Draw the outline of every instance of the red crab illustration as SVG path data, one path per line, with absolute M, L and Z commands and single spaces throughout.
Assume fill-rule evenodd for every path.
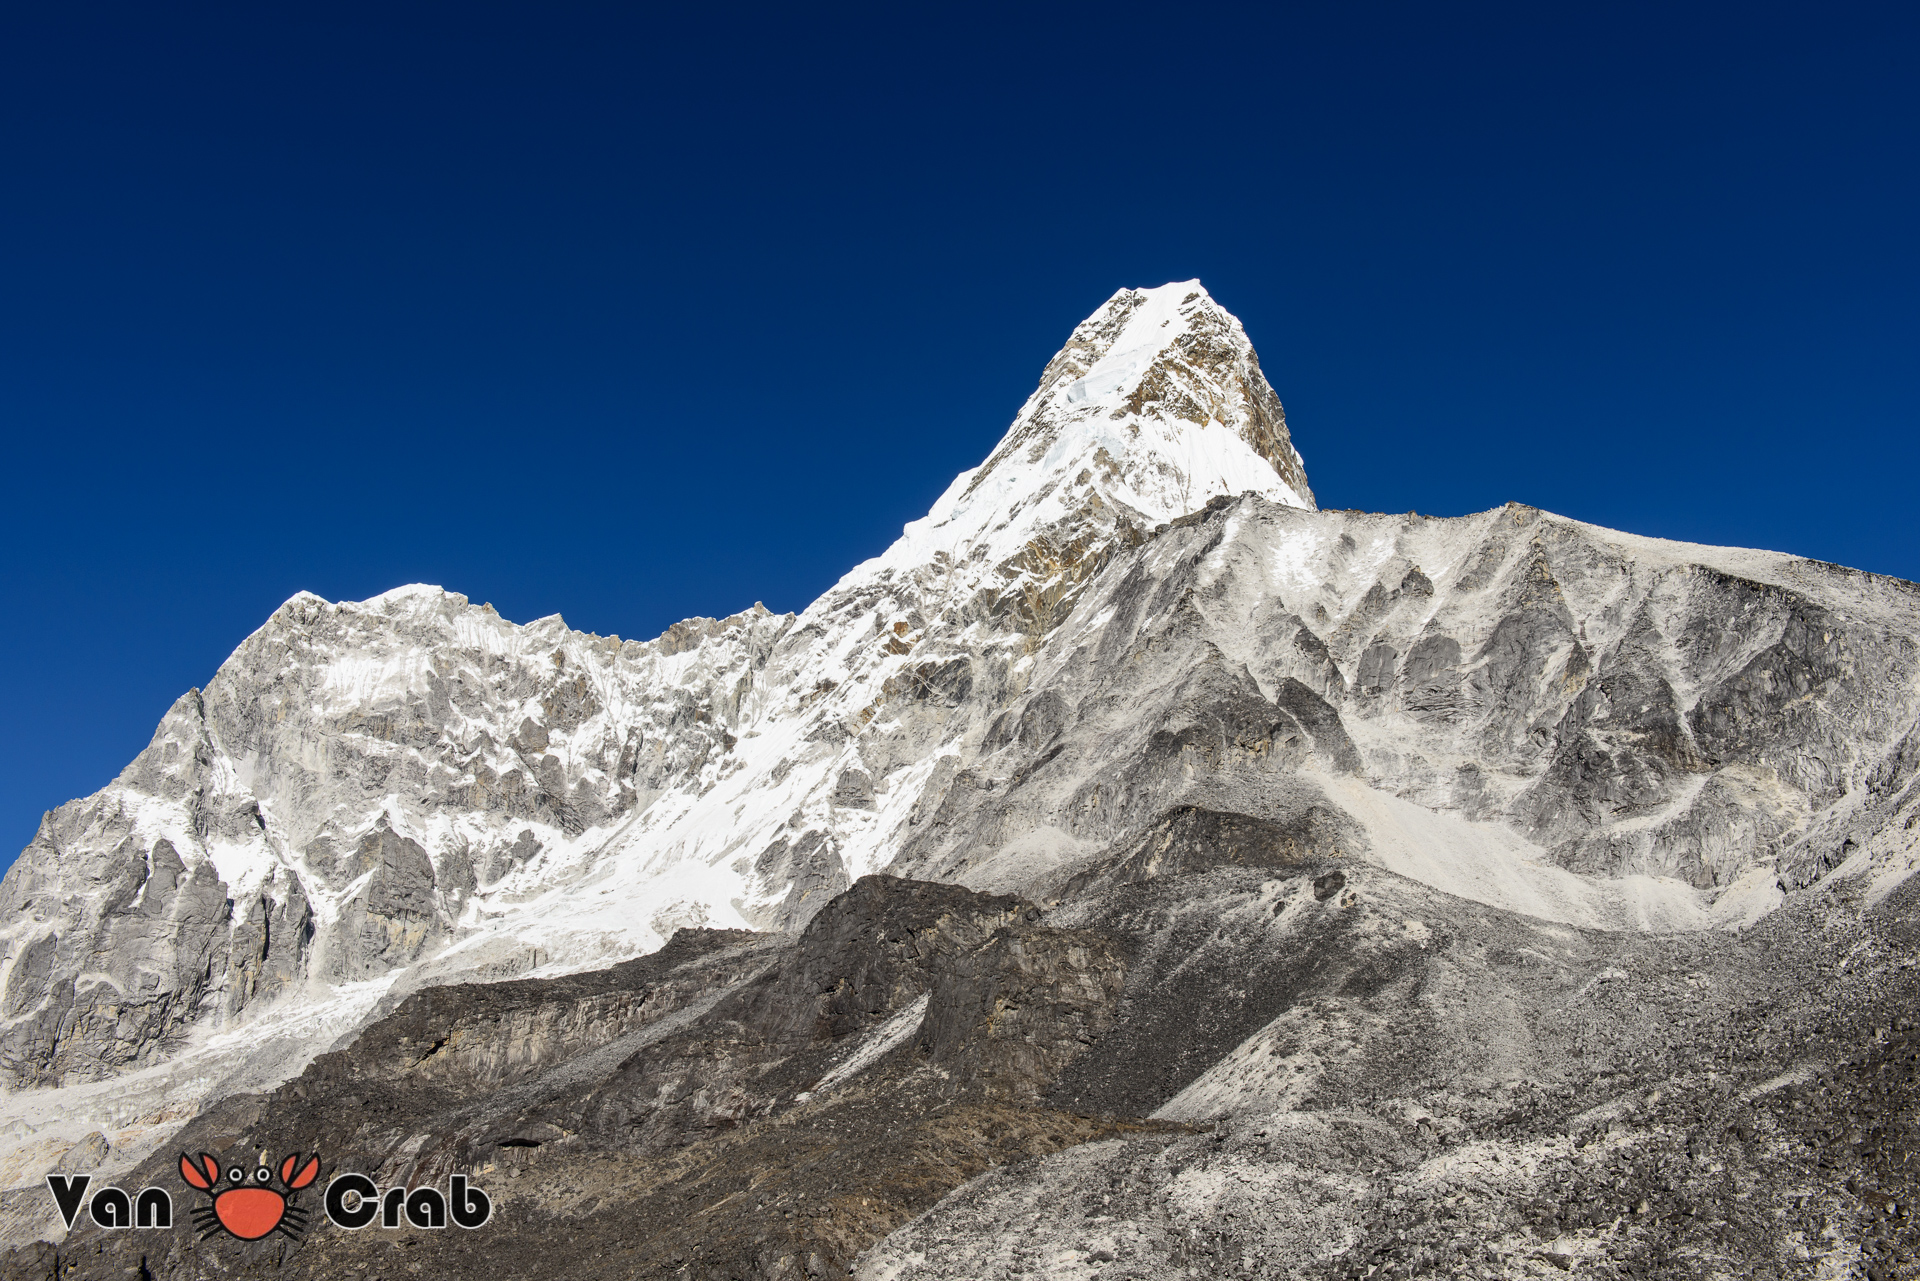
M 260 1240 L 276 1230 L 297 1240 L 305 1228 L 308 1213 L 292 1204 L 293 1195 L 313 1182 L 319 1173 L 319 1157 L 311 1156 L 301 1166 L 299 1153 L 287 1156 L 279 1168 L 279 1182 L 285 1190 L 271 1186 L 275 1177 L 263 1154 L 259 1166 L 250 1172 L 238 1163 L 226 1171 L 229 1186 L 214 1194 L 214 1189 L 221 1181 L 221 1170 L 216 1157 L 202 1153 L 197 1164 L 183 1153 L 179 1163 L 181 1175 L 190 1186 L 213 1195 L 208 1203 L 194 1207 L 192 1214 L 201 1239 L 222 1230 L 243 1241 Z

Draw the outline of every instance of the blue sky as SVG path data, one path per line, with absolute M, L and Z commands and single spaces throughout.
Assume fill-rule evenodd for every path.
M 1072 326 L 1118 288 L 1196 277 L 1243 319 L 1281 396 L 1322 505 L 1458 515 L 1515 499 L 1636 533 L 1777 548 L 1913 579 L 1920 338 L 1920 108 L 1912 6 L 733 6 L 698 15 L 625 5 L 76 5 L 0 12 L 0 416 L 7 732 L 0 739 L 0 861 L 30 839 L 41 810 L 106 783 L 145 743 L 160 715 L 295 590 L 357 599 L 409 581 L 440 582 L 521 621 L 558 611 L 579 628 L 645 638 L 685 615 L 803 606 L 985 455 Z

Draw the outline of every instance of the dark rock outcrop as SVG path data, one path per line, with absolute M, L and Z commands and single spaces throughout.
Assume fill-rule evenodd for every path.
M 467 1173 L 495 1199 L 494 1220 L 476 1231 L 313 1228 L 301 1242 L 76 1229 L 61 1246 L 27 1245 L 0 1258 L 4 1278 L 401 1275 L 572 1277 L 978 1277 L 1072 1256 L 1158 1278 L 1206 1265 L 1260 1277 L 1327 1277 L 1600 1264 L 1655 1278 L 1804 1268 L 1820 1257 L 1890 1268 L 1919 1246 L 1909 1148 L 1920 1139 L 1920 1025 L 1913 1019 L 1920 896 L 1904 891 L 1864 914 L 1816 890 L 1737 937 L 1572 930 L 1453 898 L 1377 869 L 1301 859 L 1266 867 L 1227 862 L 1087 890 L 1061 909 L 925 882 L 866 877 L 823 908 L 798 937 L 687 929 L 657 954 L 591 974 L 424 990 L 280 1089 L 217 1104 L 123 1182 L 168 1182 L 174 1152 L 321 1151 L 328 1167 L 414 1187 Z
M 1156 1128 L 1145 1120 L 1090 1120 L 1041 1101 L 1062 1070 L 1109 1030 L 1125 968 L 1111 935 L 1046 925 L 1034 904 L 942 885 L 869 876 L 824 907 L 798 938 L 683 929 L 661 952 L 602 971 L 557 979 L 436 987 L 413 995 L 343 1050 L 321 1056 L 300 1076 L 269 1094 L 231 1097 L 195 1120 L 130 1179 L 170 1183 L 175 1152 L 320 1151 L 329 1175 L 344 1168 L 410 1187 L 468 1173 L 496 1199 L 495 1220 L 477 1232 L 349 1232 L 322 1224 L 298 1244 L 103 1232 L 83 1224 L 57 1252 L 62 1276 L 199 1277 L 212 1267 L 227 1275 L 326 1277 L 418 1265 L 442 1276 L 672 1276 L 677 1274 L 781 1277 L 847 1269 L 857 1252 L 981 1169 L 1100 1137 Z M 8 1255 L 0 1275 L 29 1274 L 42 1258 L 30 1249 Z M 864 1048 L 871 1061 L 845 1069 Z

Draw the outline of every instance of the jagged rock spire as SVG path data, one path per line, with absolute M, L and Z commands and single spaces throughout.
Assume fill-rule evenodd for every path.
M 1086 549 L 1199 510 L 1215 497 L 1253 492 L 1290 506 L 1315 509 L 1303 462 L 1292 444 L 1282 408 L 1239 321 L 1212 299 L 1197 280 L 1148 289 L 1122 289 L 1075 329 L 994 451 L 982 464 L 959 475 L 925 518 L 910 523 L 889 551 L 855 569 L 840 585 L 886 577 L 939 575 L 943 591 L 984 586 L 984 582 L 949 583 L 956 569 L 964 579 L 984 578 L 997 570 L 1032 578 L 1036 560 L 1083 560 Z

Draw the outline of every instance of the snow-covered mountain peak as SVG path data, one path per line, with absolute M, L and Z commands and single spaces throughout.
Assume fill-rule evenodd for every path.
M 910 523 L 894 546 L 842 580 L 848 586 L 877 576 L 974 565 L 984 569 L 1011 567 L 1043 544 L 1048 558 L 1067 546 L 1089 547 L 1196 512 L 1215 497 L 1251 491 L 1293 507 L 1315 507 L 1302 460 L 1292 444 L 1281 406 L 1239 321 L 1212 299 L 1197 280 L 1144 289 L 1122 289 L 1077 328 L 1043 372 L 1038 386 L 987 461 L 957 477 L 926 518 Z
M 1178 358 L 1179 341 L 1197 331 L 1231 329 L 1246 343 L 1238 321 L 1217 304 L 1196 279 L 1148 289 L 1121 289 L 1081 325 L 1047 370 L 1037 395 L 1061 405 L 1106 403 L 1111 408 L 1124 402 L 1125 395 L 1138 387 L 1143 374 L 1162 358 Z
M 413 583 L 398 586 L 368 599 L 364 604 L 368 606 L 381 606 L 391 603 L 396 605 L 415 600 L 436 601 L 446 594 L 444 588 L 436 585 L 420 583 Z

